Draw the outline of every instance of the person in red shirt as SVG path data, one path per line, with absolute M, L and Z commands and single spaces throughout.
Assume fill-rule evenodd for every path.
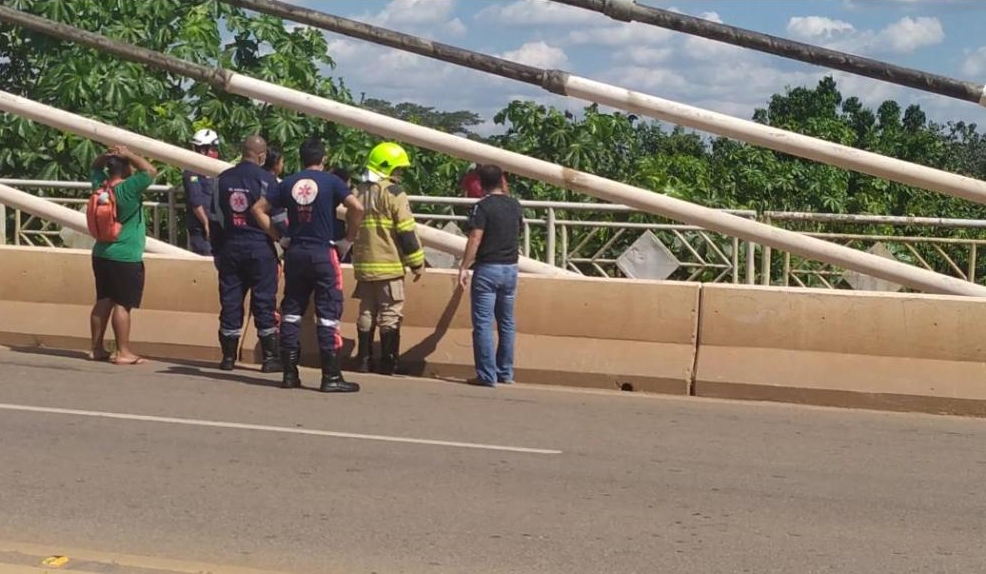
M 464 176 L 460 179 L 459 184 L 464 193 L 464 197 L 475 199 L 482 199 L 487 194 L 482 188 L 477 171 L 479 165 L 475 164 L 471 164 L 470 168 Z

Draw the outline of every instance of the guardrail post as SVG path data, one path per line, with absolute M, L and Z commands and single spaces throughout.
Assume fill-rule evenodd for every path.
M 733 237 L 732 254 L 731 262 L 732 266 L 732 283 L 737 285 L 740 281 L 739 255 L 740 245 L 740 239 L 736 237 Z
M 160 239 L 160 212 L 159 205 L 155 204 L 152 208 L 153 235 L 156 239 Z
M 549 265 L 555 265 L 556 226 L 555 212 L 554 208 L 549 207 L 547 211 L 547 217 L 546 221 L 547 227 L 547 234 L 546 263 Z
M 973 283 L 977 282 L 976 281 L 977 251 L 977 244 L 973 242 L 970 246 L 970 255 L 968 271 L 968 280 Z
M 5 245 L 7 240 L 6 238 L 7 230 L 7 225 L 6 216 L 7 218 L 6 206 L 0 202 L 0 245 Z
M 762 249 L 761 284 L 768 287 L 771 283 L 771 281 L 772 248 L 769 246 L 764 246 Z
M 746 271 L 746 283 L 751 285 L 755 283 L 755 269 L 756 265 L 755 260 L 755 252 L 757 244 L 753 242 L 748 241 L 747 244 Z
M 770 286 L 771 282 L 772 267 L 772 247 L 768 245 L 762 247 L 761 283 L 764 286 Z M 768 225 L 772 225 L 771 217 L 767 215 L 763 218 L 763 222 Z
M 564 269 L 568 269 L 569 262 L 568 259 L 569 250 L 568 225 L 562 225 L 561 230 L 562 259 L 562 266 Z
M 530 257 L 531 235 L 530 223 L 525 220 L 524 222 L 523 237 L 523 255 L 526 257 Z
M 20 245 L 20 238 L 22 221 L 21 220 L 21 212 L 19 209 L 14 212 L 15 219 L 14 226 L 14 245 Z
M 176 188 L 172 188 L 167 191 L 168 199 L 168 223 L 169 243 L 173 245 L 177 245 L 177 209 L 175 196 L 176 194 Z

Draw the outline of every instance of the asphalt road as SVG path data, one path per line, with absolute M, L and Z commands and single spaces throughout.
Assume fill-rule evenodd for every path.
M 0 350 L 0 541 L 67 547 L 294 572 L 343 574 L 440 573 L 651 573 L 980 572 L 986 570 L 986 421 L 968 419 L 524 387 L 476 388 L 448 382 L 353 376 L 365 386 L 360 394 L 333 396 L 306 390 L 286 391 L 262 384 L 275 378 L 244 370 L 231 375 L 202 367 L 156 363 L 131 368 L 89 363 L 80 358 Z

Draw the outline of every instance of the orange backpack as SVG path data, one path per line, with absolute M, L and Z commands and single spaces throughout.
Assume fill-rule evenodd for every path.
M 107 180 L 98 188 L 94 190 L 87 204 L 86 215 L 89 234 L 99 242 L 111 243 L 116 241 L 122 229 L 122 224 L 117 219 L 117 202 L 112 184 Z

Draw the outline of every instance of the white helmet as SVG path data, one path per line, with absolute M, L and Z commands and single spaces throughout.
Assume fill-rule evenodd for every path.
M 210 129 L 201 129 L 194 133 L 190 143 L 195 146 L 219 145 L 219 137 L 217 133 Z

